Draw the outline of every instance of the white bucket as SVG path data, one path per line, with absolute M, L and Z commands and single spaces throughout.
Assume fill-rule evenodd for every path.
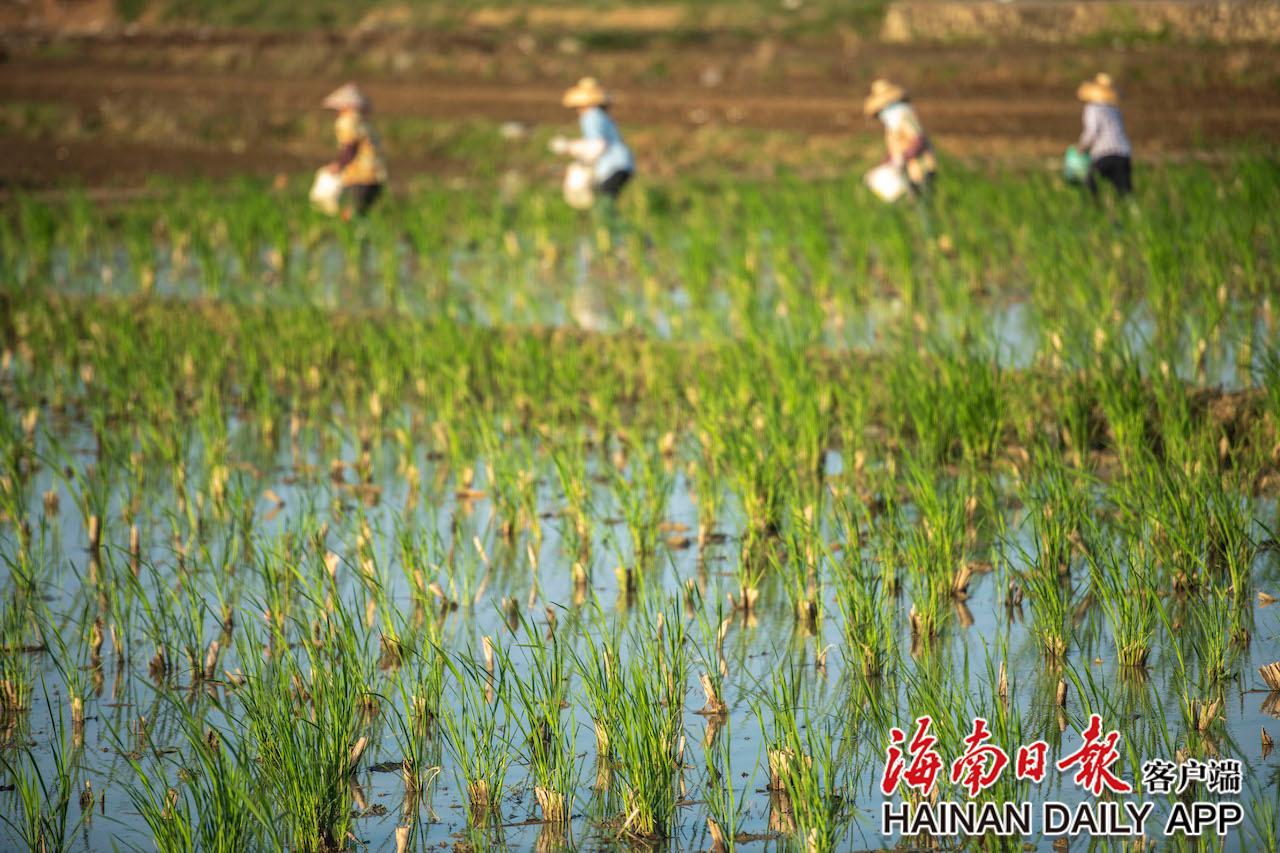
M 573 161 L 566 169 L 563 185 L 563 192 L 566 202 L 572 207 L 582 210 L 591 208 L 594 203 L 594 173 L 590 166 Z
M 309 195 L 310 201 L 320 210 L 330 215 L 338 215 L 340 208 L 340 199 L 343 187 L 341 177 L 333 172 L 327 167 L 323 167 L 316 172 Z
M 909 187 L 908 182 L 901 169 L 891 164 L 885 163 L 871 170 L 864 176 L 864 183 L 871 189 L 873 193 L 883 201 L 891 203 L 896 201 L 908 192 Z

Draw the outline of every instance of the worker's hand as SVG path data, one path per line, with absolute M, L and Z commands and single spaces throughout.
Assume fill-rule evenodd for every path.
M 341 168 L 338 163 L 332 162 L 327 164 L 326 168 L 328 172 L 335 175 L 341 173 Z
M 553 153 L 559 155 L 563 155 L 568 153 L 570 144 L 569 140 L 565 137 L 561 136 L 556 136 L 551 139 L 549 143 L 549 150 Z

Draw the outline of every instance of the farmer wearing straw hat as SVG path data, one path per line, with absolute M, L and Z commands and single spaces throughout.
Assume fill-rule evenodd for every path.
M 1092 79 L 1080 84 L 1076 96 L 1085 103 L 1083 110 L 1083 132 L 1076 147 L 1091 158 L 1087 181 L 1087 185 L 1094 198 L 1098 196 L 1097 175 L 1112 183 L 1120 196 L 1127 196 L 1132 190 L 1131 165 L 1131 147 L 1118 106 L 1119 98 L 1110 76 L 1101 72 Z
M 562 103 L 566 108 L 578 109 L 581 138 L 572 140 L 558 136 L 551 140 L 550 148 L 553 153 L 568 156 L 590 167 L 594 178 L 594 190 L 605 198 L 610 211 L 622 189 L 633 175 L 635 166 L 632 153 L 625 143 L 608 111 L 612 98 L 594 77 L 585 77 L 563 94 Z
M 864 115 L 879 118 L 885 128 L 885 140 L 888 156 L 886 161 L 905 173 L 913 194 L 918 197 L 928 192 L 936 172 L 936 163 L 931 144 L 914 109 L 910 104 L 907 90 L 885 79 L 876 79 L 872 84 L 870 93 L 864 101 Z
M 330 93 L 322 103 L 324 108 L 336 111 L 335 131 L 339 147 L 338 157 L 328 165 L 330 171 L 340 176 L 344 195 L 349 198 L 355 214 L 364 214 L 380 195 L 387 178 L 387 172 L 379 150 L 379 144 L 366 119 L 370 106 L 369 101 L 354 83 L 347 83 Z

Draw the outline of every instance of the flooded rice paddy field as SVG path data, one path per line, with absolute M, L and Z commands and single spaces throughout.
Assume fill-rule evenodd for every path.
M 618 225 L 580 215 L 515 177 L 498 191 L 426 189 L 390 200 L 354 229 L 307 210 L 297 186 L 269 189 L 257 183 L 158 189 L 152 200 L 103 208 L 76 194 L 54 203 L 19 198 L 3 236 L 14 279 L 81 294 L 157 296 L 398 313 L 485 325 L 574 327 L 688 341 L 784 332 L 795 341 L 837 348 L 874 349 L 910 336 L 954 342 L 980 335 L 1011 366 L 1025 367 L 1046 354 L 1089 344 L 1099 328 L 1122 336 L 1135 355 L 1201 384 L 1254 385 L 1261 353 L 1275 333 L 1275 307 L 1269 292 L 1277 173 L 1271 159 L 1243 154 L 1225 166 L 1153 165 L 1143 171 L 1138 204 L 1091 206 L 1085 194 L 1042 172 L 949 169 L 932 209 L 880 209 L 856 180 L 637 186 Z
M 1241 793 L 1139 791 L 1118 798 L 1154 802 L 1148 848 L 1276 849 L 1275 673 L 1259 671 L 1280 657 L 1276 628 L 1280 367 L 1274 348 L 1277 171 L 1271 162 L 1244 158 L 1219 171 L 1177 166 L 1145 175 L 1137 206 L 1094 209 L 1045 179 L 951 171 L 933 211 L 873 209 L 854 183 L 651 188 L 626 200 L 621 228 L 569 215 L 549 196 L 519 191 L 496 203 L 442 192 L 398 199 L 355 228 L 327 221 L 260 186 L 220 195 L 192 187 L 124 207 L 18 200 L 3 220 L 0 549 L 5 565 L 0 665 L 6 846 L 48 849 L 605 849 L 835 849 L 928 846 L 941 840 L 880 833 L 881 780 L 892 729 L 928 714 L 948 764 L 980 715 L 1008 754 L 1041 739 L 1054 762 L 1075 752 L 1092 713 L 1121 734 L 1115 774 L 1138 785 L 1146 759 L 1242 761 Z M 1240 801 L 1245 818 L 1224 837 L 1164 838 L 1159 829 L 1178 801 Z M 978 801 L 1093 802 L 1066 772 L 1020 782 L 1009 769 Z M 1055 838 L 986 835 L 968 847 L 1055 849 Z M 967 801 L 968 791 L 944 777 L 938 799 Z M 1057 847 L 1133 846 L 1080 836 Z

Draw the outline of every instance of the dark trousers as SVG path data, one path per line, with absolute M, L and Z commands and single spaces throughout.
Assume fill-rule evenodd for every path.
M 922 180 L 918 182 L 909 180 L 909 188 L 912 196 L 918 199 L 927 199 L 931 197 L 936 179 L 936 172 L 932 171 L 925 171 Z
M 611 199 L 616 199 L 622 189 L 628 182 L 632 176 L 631 171 L 621 170 L 613 173 L 604 181 L 599 184 L 598 189 L 601 194 Z
M 382 193 L 383 188 L 382 184 L 355 184 L 347 187 L 346 192 L 349 196 L 355 215 L 364 215 Z
M 1097 179 L 1098 175 L 1112 184 L 1120 196 L 1125 196 L 1132 192 L 1131 158 L 1127 156 L 1115 155 L 1108 155 L 1093 161 L 1087 179 L 1087 186 L 1096 199 L 1099 191 Z

